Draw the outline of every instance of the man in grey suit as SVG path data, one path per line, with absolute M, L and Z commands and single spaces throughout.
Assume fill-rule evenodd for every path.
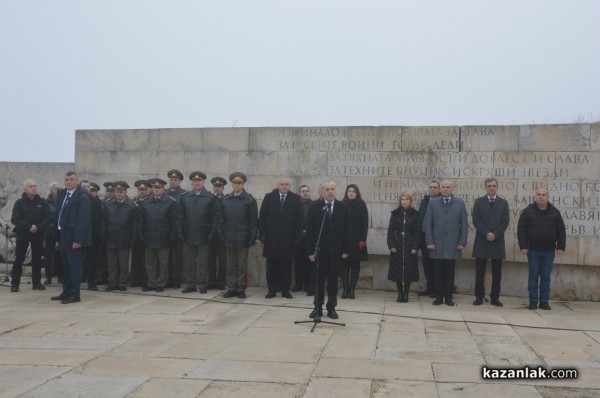
M 434 282 L 436 298 L 432 305 L 439 305 L 444 302 L 450 306 L 454 305 L 452 296 L 454 283 L 455 260 L 462 258 L 462 251 L 467 244 L 468 224 L 467 211 L 463 200 L 453 195 L 453 182 L 445 179 L 441 184 L 441 196 L 432 198 L 427 208 L 423 227 L 425 234 L 427 247 L 430 251 L 430 256 L 434 261 Z
M 500 307 L 504 306 L 499 300 L 501 277 L 501 269 L 502 261 L 505 257 L 505 247 L 504 234 L 509 224 L 509 206 L 507 201 L 497 195 L 498 181 L 494 178 L 487 178 L 485 182 L 486 195 L 476 199 L 474 205 L 472 213 L 472 220 L 476 230 L 472 255 L 476 260 L 475 300 L 472 305 L 482 305 L 485 295 L 484 281 L 486 269 L 487 259 L 491 259 L 492 271 L 492 283 L 490 296 L 491 304 Z

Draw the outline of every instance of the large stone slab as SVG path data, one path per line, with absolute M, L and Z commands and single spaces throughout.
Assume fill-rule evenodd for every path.
M 270 362 L 246 361 L 206 360 L 198 367 L 188 374 L 189 378 L 232 381 L 266 382 L 279 383 L 305 383 L 311 375 L 315 366 L 315 364 Z
M 92 398 L 123 397 L 133 391 L 148 379 L 145 377 L 130 377 L 114 375 L 109 376 L 105 376 L 74 374 L 74 373 L 53 380 L 20 396 L 25 398 L 50 397 L 87 397 Z
M 521 126 L 519 136 L 519 150 L 524 151 L 590 151 L 590 124 L 565 124 L 563 125 L 527 125 Z

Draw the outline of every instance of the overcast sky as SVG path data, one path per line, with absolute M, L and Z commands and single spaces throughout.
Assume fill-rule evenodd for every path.
M 164 1 L 0 0 L 0 134 L 2 146 L 1 161 L 74 161 L 74 130 L 142 128 L 291 126 L 362 125 L 444 125 L 560 123 L 600 121 L 600 0 L 409 1 L 399 0 L 310 0 Z

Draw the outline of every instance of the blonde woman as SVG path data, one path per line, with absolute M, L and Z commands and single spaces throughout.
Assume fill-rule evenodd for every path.
M 400 198 L 399 207 L 392 211 L 387 234 L 387 243 L 390 253 L 388 279 L 396 282 L 398 293 L 397 302 L 408 302 L 408 296 L 411 283 L 419 280 L 417 251 L 419 247 L 421 237 L 418 213 L 414 208 L 414 198 L 412 194 L 408 192 L 402 192 Z

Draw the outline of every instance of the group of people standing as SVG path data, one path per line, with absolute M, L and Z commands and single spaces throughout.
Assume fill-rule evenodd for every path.
M 426 289 L 422 294 L 435 298 L 432 305 L 454 305 L 453 295 L 456 260 L 461 258 L 467 244 L 468 224 L 467 210 L 464 201 L 453 194 L 454 184 L 449 180 L 442 181 L 432 180 L 428 186 L 428 193 L 422 200 L 419 211 L 414 209 L 414 199 L 412 193 L 404 192 L 400 194 L 400 206 L 392 212 L 387 233 L 387 240 L 390 256 L 388 279 L 396 282 L 398 293 L 397 302 L 408 302 L 408 295 L 411 284 L 419 280 L 417 253 L 420 248 L 426 281 Z M 563 255 L 566 243 L 566 234 L 564 222 L 560 213 L 550 202 L 547 188 L 540 188 L 536 191 L 535 202 L 529 205 L 520 215 L 517 227 L 517 235 L 520 251 L 528 256 L 529 271 L 528 286 L 530 303 L 528 308 L 549 310 L 550 276 L 555 255 Z M 472 211 L 472 220 L 476 233 L 474 241 L 472 255 L 476 263 L 475 292 L 474 306 L 482 305 L 485 297 L 484 281 L 487 261 L 491 259 L 492 279 L 490 304 L 500 307 L 504 306 L 499 299 L 501 287 L 501 265 L 506 256 L 504 235 L 509 225 L 509 203 L 497 194 L 498 182 L 494 177 L 484 180 L 486 194 L 476 199 Z
M 80 301 L 80 284 L 87 279 L 89 289 L 97 290 L 96 260 L 104 255 L 107 266 L 107 290 L 126 290 L 127 286 L 141 286 L 143 291 L 163 291 L 165 287 L 183 288 L 182 293 L 205 293 L 212 288 L 224 289 L 224 297 L 246 298 L 248 250 L 259 238 L 263 255 L 266 259 L 267 300 L 278 295 L 291 299 L 292 293 L 304 290 L 310 295 L 317 293 L 312 317 L 321 316 L 327 287 L 327 315 L 335 320 L 339 277 L 342 282 L 342 299 L 355 299 L 361 261 L 367 261 L 368 209 L 356 184 L 347 185 L 343 200 L 337 200 L 336 183 L 328 179 L 319 186 L 319 199 L 312 201 L 309 186 L 302 185 L 293 193 L 289 177 L 278 177 L 275 189 L 264 196 L 259 212 L 256 200 L 245 190 L 246 174 L 237 171 L 228 177 L 233 190 L 227 195 L 223 193 L 227 180 L 221 176 L 212 178 L 212 193 L 205 188 L 206 174 L 200 171 L 190 172 L 191 191 L 184 191 L 180 185 L 184 177 L 178 169 L 167 172 L 168 183 L 160 178 L 136 181 L 138 196 L 131 200 L 127 195 L 129 185 L 126 181 L 104 182 L 107 194 L 103 202 L 98 198 L 99 184 L 79 180 L 75 172 L 66 172 L 63 190 L 54 182 L 47 201 L 39 197 L 35 180 L 26 180 L 22 197 L 15 203 L 12 220 L 17 232 L 16 256 L 12 271 L 12 292 L 18 292 L 25 253 L 31 244 L 33 289 L 44 290 L 41 278 L 42 255 L 46 241 L 46 260 L 53 264 L 51 253 L 57 248 L 62 264 L 63 293 L 52 298 L 66 304 Z M 432 180 L 417 212 L 411 192 L 401 192 L 399 207 L 391 212 L 386 241 L 390 252 L 388 279 L 396 283 L 399 302 L 408 302 L 411 284 L 419 280 L 418 251 L 422 253 L 426 284 L 425 294 L 435 298 L 433 305 L 453 305 L 455 262 L 460 259 L 467 244 L 468 223 L 465 202 L 453 194 L 453 182 Z M 517 230 L 520 250 L 528 255 L 530 308 L 548 309 L 550 274 L 555 253 L 561 255 L 565 248 L 565 228 L 560 212 L 548 202 L 548 190 L 539 188 L 534 202 L 521 213 Z M 490 177 L 484 182 L 486 194 L 475 201 L 471 216 L 476 232 L 472 254 L 476 260 L 475 305 L 482 305 L 485 297 L 484 279 L 487 259 L 492 265 L 491 305 L 503 306 L 499 299 L 502 261 L 505 257 L 504 234 L 509 224 L 509 203 L 497 194 L 498 182 Z M 52 268 L 46 264 L 46 284 L 51 282 Z M 292 263 L 295 271 L 295 284 L 292 288 Z

